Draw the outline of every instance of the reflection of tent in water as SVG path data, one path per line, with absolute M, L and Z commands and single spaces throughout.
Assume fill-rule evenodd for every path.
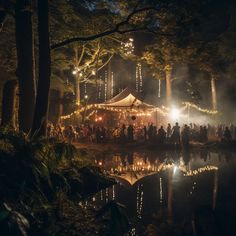
M 137 162 L 130 166 L 120 166 L 114 171 L 110 172 L 110 174 L 114 176 L 117 180 L 126 184 L 129 183 L 127 184 L 133 185 L 140 180 L 148 176 L 157 174 L 161 171 L 169 170 L 173 171 L 173 173 L 178 169 L 180 170 L 179 171 L 183 173 L 183 176 L 193 176 L 208 171 L 217 171 L 219 167 L 215 166 L 208 165 L 201 167 L 197 168 L 193 170 L 189 169 L 183 164 L 178 165 L 162 163 L 157 164 L 153 164 L 151 165 L 147 163 Z
M 140 162 L 139 161 L 130 166 L 119 166 L 118 169 L 118 173 L 120 174 L 110 173 L 112 175 L 119 181 L 124 184 L 134 185 L 137 182 L 142 179 L 148 176 L 156 174 L 162 170 L 166 170 L 173 167 L 172 166 L 172 165 L 162 163 L 160 164 L 154 164 L 150 165 L 147 161 L 147 163 Z
M 120 182 L 124 184 L 127 183 L 131 185 L 133 185 L 138 181 L 142 179 L 147 176 L 149 176 L 157 173 L 155 172 L 151 172 L 149 173 L 139 172 L 128 171 L 119 175 L 116 175 L 115 178 Z

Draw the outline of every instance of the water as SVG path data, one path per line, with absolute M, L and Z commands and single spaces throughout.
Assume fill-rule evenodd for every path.
M 194 217 L 200 215 L 200 220 L 203 227 L 207 225 L 215 232 L 211 235 L 236 235 L 235 223 L 236 221 L 236 153 L 226 152 L 209 152 L 206 150 L 191 152 L 176 151 L 156 152 L 124 152 L 97 158 L 97 162 L 101 167 L 112 175 L 117 178 L 118 184 L 108 189 L 102 191 L 93 198 L 94 203 L 98 206 L 102 206 L 110 200 L 114 200 L 126 206 L 126 213 L 131 221 L 133 229 L 131 235 L 143 235 L 149 224 L 155 225 L 156 228 L 161 228 L 163 224 L 176 225 L 179 230 L 185 235 L 194 235 L 194 226 L 197 222 Z

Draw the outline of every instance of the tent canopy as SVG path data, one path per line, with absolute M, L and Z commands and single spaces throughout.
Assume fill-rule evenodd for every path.
M 101 105 L 107 107 L 133 108 L 144 108 L 151 109 L 155 107 L 142 101 L 139 97 L 137 93 L 128 88 L 127 88 L 111 99 L 99 105 Z

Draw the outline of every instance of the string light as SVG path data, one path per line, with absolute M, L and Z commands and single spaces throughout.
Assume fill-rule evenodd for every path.
M 115 200 L 115 186 L 113 184 L 112 189 L 112 200 Z
M 108 74 L 106 70 L 105 73 L 105 77 L 104 90 L 104 100 L 107 101 L 107 93 L 108 79 Z
M 102 81 L 100 76 L 99 82 L 98 95 L 98 100 L 101 101 L 101 97 L 102 87 Z
M 143 184 L 139 185 L 138 186 L 137 191 L 136 204 L 136 208 L 137 218 L 141 219 L 142 218 L 141 213 L 142 215 L 143 201 L 143 193 L 144 195 L 143 188 Z
M 111 72 L 111 99 L 113 97 L 114 93 L 114 74 L 115 73 Z
M 162 112 L 161 109 L 153 108 L 148 109 L 145 113 L 140 113 L 140 109 L 132 108 L 129 107 L 125 108 L 121 108 L 111 107 L 101 104 L 89 104 L 91 105 L 87 105 L 87 110 L 92 109 L 100 109 L 108 111 L 121 112 L 119 113 L 126 114 L 128 112 L 132 114 L 133 112 L 135 115 L 138 114 L 143 115 L 150 116 L 152 112 L 156 110 L 161 113 Z M 85 110 L 85 107 L 82 107 L 68 115 L 62 116 L 61 117 L 62 120 L 68 119 L 74 116 L 79 114 Z
M 134 50 L 133 40 L 134 42 L 133 38 L 128 38 L 130 39 L 126 42 L 121 42 L 121 49 L 123 50 L 124 54 L 126 54 L 128 56 L 132 54 Z
M 162 178 L 160 178 L 160 203 L 164 202 L 163 201 L 163 191 L 162 182 Z
M 200 107 L 195 104 L 188 102 L 183 102 L 182 104 L 186 106 L 187 107 L 191 107 L 198 110 L 199 111 L 209 114 L 210 114 L 214 115 L 218 113 L 218 111 L 217 110 L 213 110 L 205 109 Z
M 195 170 L 190 170 L 185 173 L 184 176 L 192 176 L 197 175 L 206 171 L 218 170 L 218 167 L 214 166 L 208 166 L 207 164 L 207 166 L 199 168 Z
M 157 112 L 164 116 L 168 116 L 170 109 L 164 106 L 161 107 L 163 108 L 156 107 L 152 107 L 148 108 L 145 112 L 140 112 L 140 109 L 138 108 L 129 107 L 125 108 L 126 107 L 120 108 L 114 107 L 103 104 L 89 104 L 91 105 L 87 105 L 87 110 L 92 109 L 102 109 L 102 110 L 118 112 L 122 113 L 124 116 L 128 111 L 130 114 L 132 113 L 136 115 L 137 116 L 151 116 L 152 111 L 153 112 Z M 218 111 L 203 109 L 199 107 L 198 107 L 194 104 L 188 103 L 184 103 L 182 104 L 186 105 L 179 110 L 183 110 L 185 109 L 189 106 L 193 107 L 199 110 L 200 111 L 210 114 L 216 114 L 219 112 Z M 61 117 L 62 120 L 68 119 L 74 116 L 79 114 L 85 110 L 85 107 L 82 107 L 68 115 L 62 116 Z M 106 96 L 106 91 L 105 94 Z
M 105 202 L 107 203 L 109 200 L 109 195 L 108 188 L 106 188 L 105 193 Z
M 84 85 L 84 94 L 87 94 L 87 82 L 85 82 Z
M 143 81 L 142 76 L 142 70 L 141 63 L 137 63 L 136 68 L 136 92 L 142 92 Z

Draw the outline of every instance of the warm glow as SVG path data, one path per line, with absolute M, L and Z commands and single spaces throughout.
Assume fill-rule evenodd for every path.
M 170 116 L 172 120 L 178 120 L 180 116 L 180 110 L 179 110 L 175 108 L 173 108 L 170 113 Z

